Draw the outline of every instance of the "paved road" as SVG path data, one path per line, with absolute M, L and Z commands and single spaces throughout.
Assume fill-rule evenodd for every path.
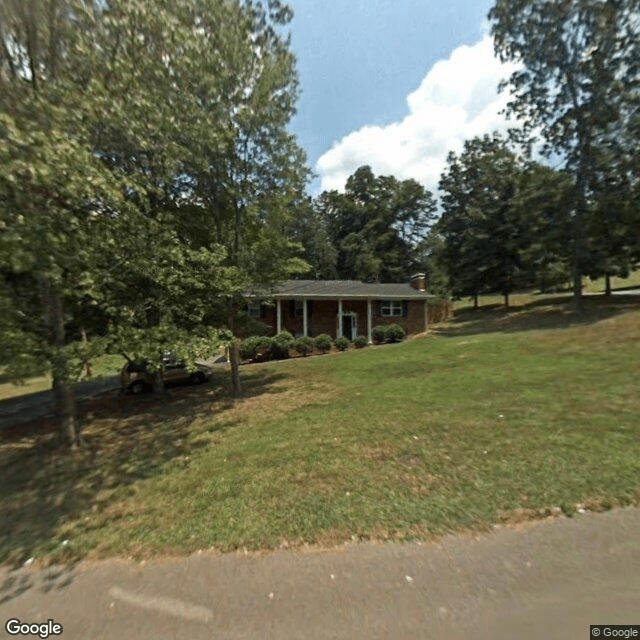
M 0 401 L 0 429 L 13 427 L 42 416 L 53 414 L 54 410 L 53 394 L 51 390 L 39 391 Z M 119 376 L 115 375 L 97 380 L 77 383 L 74 387 L 76 398 L 90 397 L 114 389 L 118 389 L 120 385 Z
M 590 624 L 640 624 L 640 509 L 628 508 L 601 514 L 587 514 L 530 524 L 518 530 L 502 528 L 482 537 L 450 536 L 437 543 L 376 545 L 358 544 L 323 552 L 280 552 L 262 556 L 200 555 L 142 565 L 133 562 L 111 561 L 68 569 L 0 571 L 0 621 L 14 618 L 35 623 L 50 618 L 63 625 L 63 638 L 96 640 L 205 639 L 387 639 L 504 640 L 588 639 Z

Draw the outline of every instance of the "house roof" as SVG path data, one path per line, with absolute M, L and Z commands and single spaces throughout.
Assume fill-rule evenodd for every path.
M 407 283 L 384 284 L 378 283 L 366 283 L 355 280 L 289 280 L 265 293 L 254 292 L 253 295 L 257 297 L 268 297 L 276 299 L 294 299 L 298 298 L 329 299 L 365 299 L 369 298 L 384 299 L 428 299 L 433 297 L 422 291 L 415 289 Z

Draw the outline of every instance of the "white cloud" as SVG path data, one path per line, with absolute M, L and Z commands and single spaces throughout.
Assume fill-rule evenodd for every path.
M 454 50 L 449 58 L 438 61 L 427 74 L 418 88 L 407 96 L 409 113 L 402 121 L 383 126 L 366 126 L 347 135 L 319 158 L 316 168 L 320 176 L 322 190 L 343 189 L 347 178 L 359 167 L 366 164 L 370 165 L 375 174 L 392 175 L 400 179 L 415 178 L 434 193 L 449 151 L 461 152 L 464 140 L 496 130 L 504 132 L 508 128 L 504 116 L 500 114 L 508 99 L 508 93 L 498 94 L 497 84 L 514 70 L 513 66 L 504 65 L 494 56 L 492 39 L 488 35 L 472 46 L 463 45 Z

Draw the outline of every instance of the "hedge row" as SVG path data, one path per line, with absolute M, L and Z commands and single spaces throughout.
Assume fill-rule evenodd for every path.
M 321 334 L 314 338 L 306 337 L 295 339 L 289 331 L 282 331 L 273 337 L 255 336 L 242 340 L 240 346 L 242 360 L 263 361 L 288 358 L 292 349 L 305 357 L 316 349 L 322 353 L 329 351 L 333 346 L 342 351 L 348 349 L 352 344 L 346 337 L 340 337 L 334 340 L 327 334 Z M 366 336 L 358 335 L 352 343 L 357 349 L 368 345 Z

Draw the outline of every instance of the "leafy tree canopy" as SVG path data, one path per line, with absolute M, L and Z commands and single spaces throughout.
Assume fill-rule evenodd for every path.
M 5 303 L 0 318 L 5 334 L 0 345 L 2 361 L 45 363 L 51 370 L 69 438 L 75 444 L 74 408 L 69 386 L 82 356 L 76 348 L 78 326 L 108 337 L 100 345 L 137 345 L 132 355 L 159 360 L 168 339 L 191 360 L 206 334 L 212 348 L 227 335 L 218 331 L 228 321 L 233 302 L 252 278 L 280 279 L 305 266 L 297 257 L 298 249 L 283 233 L 307 179 L 304 155 L 285 128 L 293 114 L 298 89 L 294 58 L 278 29 L 292 17 L 289 8 L 275 0 L 264 5 L 230 0 L 26 0 L 7 0 L 0 7 L 0 293 Z
M 598 173 L 625 175 L 637 170 L 637 162 L 633 160 L 637 146 L 637 101 L 640 76 L 640 2 L 633 0 L 498 0 L 489 13 L 496 51 L 502 59 L 522 64 L 508 82 L 512 97 L 508 110 L 519 119 L 523 127 L 520 139 L 530 144 L 541 134 L 545 153 L 559 155 L 565 161 L 565 169 L 573 175 L 575 187 L 572 214 L 573 269 L 576 304 L 579 312 L 582 275 L 588 267 L 587 234 L 590 203 L 598 197 L 595 178 Z M 604 156 L 608 157 L 608 168 L 598 160 Z
M 344 193 L 324 192 L 314 203 L 314 208 L 318 215 L 336 253 L 335 272 L 339 278 L 393 282 L 404 281 L 417 270 L 424 268 L 419 262 L 419 244 L 426 236 L 435 216 L 436 204 L 432 194 L 413 179 L 401 181 L 392 176 L 374 176 L 369 166 L 362 166 L 347 181 Z

